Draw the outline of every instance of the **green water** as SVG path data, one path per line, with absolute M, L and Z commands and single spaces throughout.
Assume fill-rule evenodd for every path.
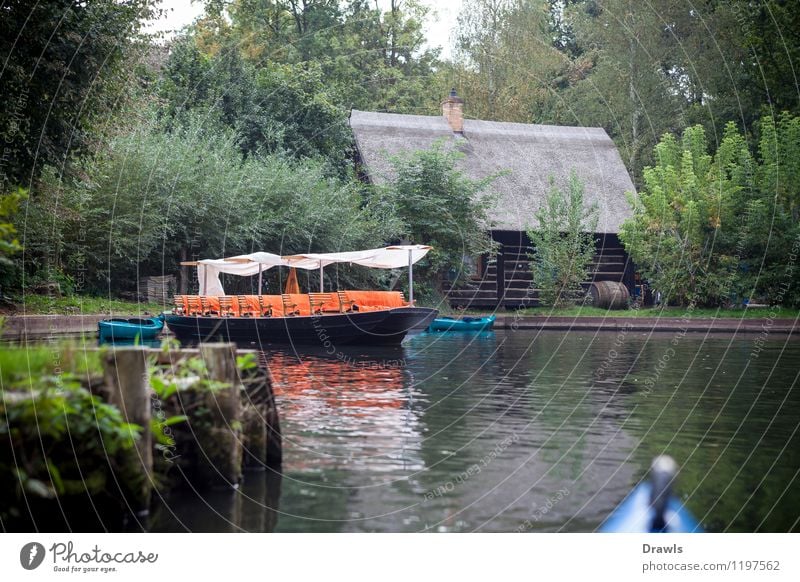
M 424 334 L 408 339 L 402 348 L 386 352 L 319 354 L 270 353 L 266 356 L 276 380 L 284 440 L 284 461 L 280 472 L 248 473 L 239 492 L 185 493 L 166 502 L 153 516 L 154 529 L 206 531 L 517 531 L 594 531 L 646 472 L 652 457 L 667 452 L 682 465 L 677 490 L 691 511 L 709 531 L 800 531 L 800 422 L 800 341 L 774 337 L 758 344 L 754 335 L 734 338 L 627 333 L 500 331 L 477 334 Z

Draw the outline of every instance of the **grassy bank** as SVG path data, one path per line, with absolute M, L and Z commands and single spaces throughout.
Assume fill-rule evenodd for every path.
M 497 315 L 518 313 L 527 316 L 550 317 L 621 317 L 644 318 L 671 318 L 752 319 L 762 319 L 768 317 L 780 319 L 796 319 L 800 313 L 797 309 L 762 307 L 743 309 L 731 309 L 697 308 L 690 310 L 684 307 L 660 307 L 618 310 L 609 310 L 587 306 L 555 309 L 546 307 L 530 308 L 517 311 L 497 310 Z M 464 313 L 471 315 L 489 313 L 486 311 L 468 310 Z
M 102 374 L 102 367 L 100 361 L 100 352 L 96 349 L 86 349 L 86 346 L 77 341 L 67 341 L 55 346 L 25 346 L 24 348 L 6 347 L 0 352 L 0 383 L 4 390 L 24 389 L 47 384 L 41 378 L 57 381 L 56 377 L 66 374 L 79 378 Z
M 99 314 L 130 315 L 157 314 L 171 307 L 156 303 L 146 303 L 96 297 L 83 296 L 53 297 L 42 295 L 27 295 L 23 297 L 18 297 L 13 305 L 5 306 L 2 311 L 5 315 L 60 315 Z

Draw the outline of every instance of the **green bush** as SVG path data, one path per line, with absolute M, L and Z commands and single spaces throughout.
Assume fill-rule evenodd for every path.
M 537 224 L 526 231 L 534 247 L 531 264 L 534 285 L 538 290 L 540 304 L 558 308 L 565 307 L 573 304 L 584 295 L 581 283 L 590 278 L 589 266 L 595 253 L 596 243 L 594 236 L 598 219 L 598 209 L 594 206 L 587 209 L 584 204 L 584 186 L 573 170 L 569 180 L 568 190 L 566 194 L 551 182 L 551 188 L 543 204 L 535 214 Z
M 295 160 L 282 154 L 243 157 L 236 132 L 199 115 L 188 117 L 186 125 L 167 130 L 155 120 L 134 133 L 120 135 L 110 143 L 106 153 L 84 162 L 80 178 L 64 178 L 51 167 L 43 172 L 41 187 L 29 199 L 16 227 L 25 234 L 25 270 L 29 277 L 42 277 L 41 273 L 61 273 L 73 279 L 76 292 L 103 294 L 135 291 L 139 277 L 178 272 L 180 260 L 234 255 L 260 250 L 283 254 L 341 251 L 380 246 L 395 229 L 393 216 L 364 198 L 362 183 L 330 177 L 324 159 Z
M 411 243 L 432 245 L 433 249 L 415 269 L 415 280 L 419 279 L 421 293 L 433 299 L 442 290 L 445 277 L 454 283 L 470 275 L 466 258 L 492 252 L 494 245 L 489 234 L 490 226 L 486 218 L 488 209 L 494 201 L 493 196 L 485 192 L 495 176 L 479 181 L 469 179 L 457 165 L 464 155 L 439 142 L 430 149 L 413 152 L 392 158 L 393 172 L 385 185 L 377 188 L 375 199 L 387 215 L 396 217 L 399 222 L 397 229 L 398 239 Z
M 0 380 L 2 384 L 2 398 L 0 402 L 0 438 L 5 444 L 0 450 L 0 520 L 7 524 L 28 520 L 27 511 L 43 507 L 49 500 L 69 498 L 73 496 L 103 496 L 112 485 L 112 472 L 126 470 L 120 464 L 120 454 L 132 448 L 142 428 L 126 422 L 118 408 L 103 402 L 82 385 L 82 380 L 100 369 L 96 353 L 82 358 L 68 351 L 62 355 L 62 360 L 55 359 L 51 349 L 33 348 L 25 350 L 5 350 L 0 357 Z
M 776 122 L 770 116 L 762 120 L 758 156 L 751 153 L 746 140 L 731 122 L 726 126 L 723 139 L 712 156 L 702 125 L 686 129 L 681 142 L 666 134 L 656 148 L 657 164 L 644 170 L 645 186 L 637 196 L 630 196 L 635 215 L 623 224 L 620 237 L 637 267 L 654 288 L 661 292 L 666 302 L 679 305 L 722 306 L 741 304 L 744 300 L 777 303 L 787 306 L 800 304 L 796 257 L 800 244 L 800 227 L 798 223 L 798 179 L 800 168 L 800 118 L 784 115 Z

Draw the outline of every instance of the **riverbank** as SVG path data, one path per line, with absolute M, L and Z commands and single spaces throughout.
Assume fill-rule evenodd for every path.
M 519 315 L 497 315 L 494 329 L 504 329 L 508 330 L 527 329 L 590 331 L 609 331 L 626 330 L 630 331 L 664 333 L 675 332 L 749 334 L 758 334 L 765 333 L 787 335 L 800 335 L 800 319 L 770 318 L 766 312 L 762 318 L 733 318 L 669 317 L 581 316 L 541 316 Z
M 15 298 L 13 303 L 0 304 L 0 316 L 57 315 L 78 315 L 89 316 L 96 315 L 111 316 L 124 315 L 135 316 L 161 313 L 165 308 L 164 304 L 139 302 L 78 295 L 59 297 L 32 294 L 21 297 Z
M 526 329 L 592 331 L 614 331 L 623 330 L 654 333 L 690 332 L 694 333 L 769 334 L 800 336 L 800 318 L 786 318 L 770 317 L 770 312 L 764 310 L 762 317 L 734 318 L 683 317 L 633 317 L 621 315 L 607 316 L 566 316 L 524 315 L 516 313 L 497 314 L 495 329 L 510 330 Z M 19 315 L 6 317 L 0 333 L 0 338 L 9 341 L 25 341 L 46 339 L 81 334 L 93 335 L 97 333 L 97 323 L 108 314 L 82 314 L 78 315 Z

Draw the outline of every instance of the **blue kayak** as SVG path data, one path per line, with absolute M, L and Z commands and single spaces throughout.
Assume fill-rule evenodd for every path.
M 479 331 L 491 329 L 497 317 L 493 315 L 486 317 L 464 317 L 460 318 L 442 317 L 434 319 L 429 327 L 429 331 Z
M 703 533 L 702 526 L 680 500 L 673 495 L 671 487 L 677 473 L 677 464 L 670 457 L 662 456 L 656 458 L 651 469 L 651 481 L 639 483 L 599 528 L 601 532 L 632 533 Z
M 98 323 L 98 328 L 100 341 L 130 340 L 135 339 L 144 340 L 153 339 L 163 330 L 164 324 L 164 318 L 162 314 L 156 317 L 142 318 L 111 318 L 103 320 Z

